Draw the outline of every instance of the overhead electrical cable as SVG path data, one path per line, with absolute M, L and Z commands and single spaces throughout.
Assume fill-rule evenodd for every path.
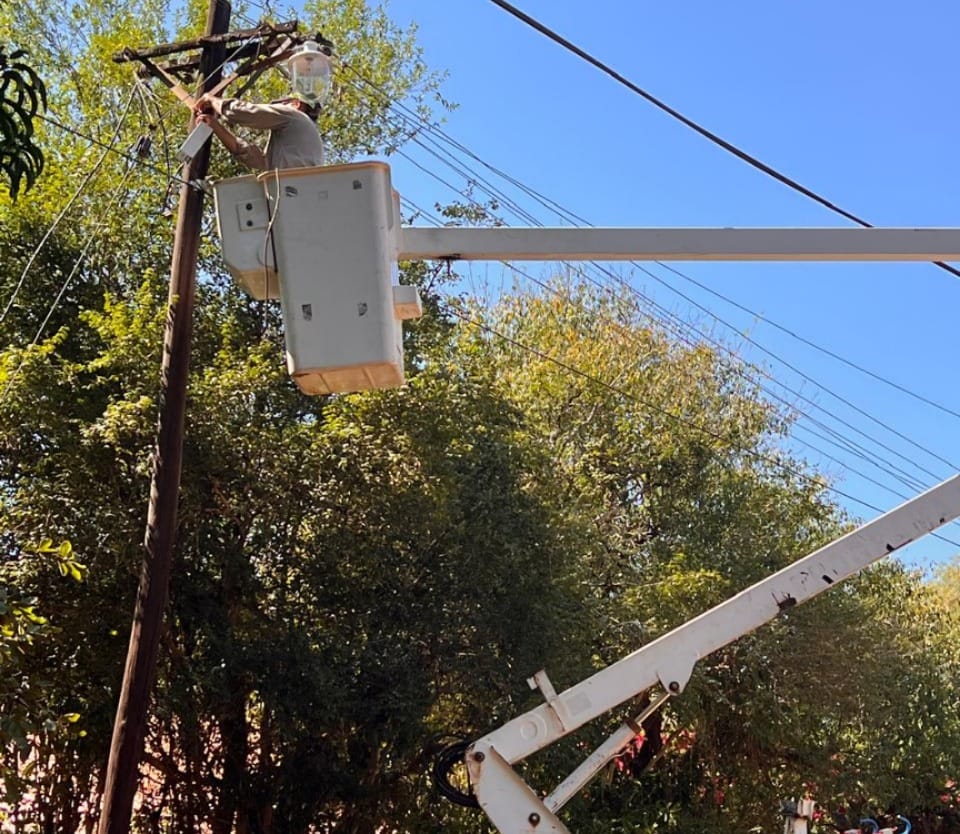
M 522 342 L 483 322 L 472 318 L 451 305 L 446 306 L 447 311 L 468 325 L 482 330 L 541 360 L 557 366 L 573 375 L 625 398 L 637 402 L 649 411 L 655 412 L 672 421 L 683 425 L 722 443 L 728 444 L 730 448 L 744 455 L 769 464 L 782 471 L 807 483 L 822 482 L 772 456 L 732 443 L 720 433 L 680 415 L 674 414 L 631 393 L 618 386 L 603 380 L 567 362 Z M 881 508 L 834 487 L 823 484 L 824 489 L 879 513 L 884 512 Z M 888 486 L 873 482 L 901 498 L 907 498 Z
M 67 290 L 81 267 L 94 243 L 99 240 L 94 231 L 90 233 L 80 253 L 62 284 L 58 293 L 47 312 L 30 344 L 23 351 L 23 355 L 18 365 L 8 378 L 5 386 L 0 395 L 0 403 L 4 402 L 9 392 L 27 361 L 27 352 L 39 342 L 47 325 L 61 302 Z M 109 200 L 110 204 L 118 203 L 122 206 L 121 196 L 127 189 L 127 182 L 135 166 L 130 164 L 120 181 L 113 197 Z M 104 227 L 108 224 L 103 222 L 100 227 Z
M 492 173 L 510 183 L 565 221 L 588 227 L 594 226 L 590 222 L 497 167 L 493 166 L 445 132 L 399 102 L 392 102 L 384 91 L 345 62 L 344 67 L 388 104 L 394 111 L 418 132 L 424 131 L 437 137 L 477 162 Z M 815 349 L 882 383 L 915 399 L 950 415 L 960 417 L 959 413 L 876 372 L 863 367 L 769 319 L 713 290 L 676 268 L 665 263 L 655 262 L 659 266 L 707 291 Z M 487 185 L 482 189 L 509 207 L 518 217 L 525 218 L 534 225 L 543 225 L 515 203 L 510 197 L 472 170 L 470 180 Z M 663 279 L 638 262 L 631 262 L 633 266 L 681 296 L 687 298 Z M 649 303 L 651 299 L 617 276 L 617 281 Z M 731 327 L 710 310 L 701 306 L 702 310 L 726 326 Z M 613 278 L 611 271 L 594 262 L 593 266 Z M 435 152 L 427 148 L 428 152 L 440 159 Z M 767 351 L 773 358 L 780 361 L 778 356 Z M 426 148 L 416 137 L 414 142 Z
M 639 294 L 663 313 L 659 324 L 675 331 L 678 338 L 691 346 L 695 344 L 684 335 L 684 329 L 688 329 L 716 347 L 720 355 L 729 354 L 733 361 L 721 360 L 736 374 L 750 383 L 757 386 L 768 396 L 784 405 L 790 411 L 833 437 L 828 437 L 813 429 L 805 428 L 801 422 L 794 423 L 795 429 L 803 430 L 876 468 L 913 491 L 925 489 L 930 483 L 909 474 L 901 467 L 881 458 L 856 441 L 844 436 L 765 385 L 761 382 L 751 379 L 744 369 L 742 361 L 727 346 L 682 320 L 647 297 Z M 940 476 L 867 433 L 776 379 L 760 367 L 755 372 L 769 379 L 812 407 L 844 425 L 851 430 L 929 475 L 936 483 Z M 417 162 L 398 149 L 400 155 L 456 193 L 464 197 L 479 208 L 483 208 L 466 193 Z M 560 294 L 556 288 L 540 281 L 509 262 L 501 261 L 504 265 L 551 293 Z M 833 462 L 843 465 L 840 461 L 809 442 L 794 435 L 794 440 Z M 847 468 L 854 474 L 878 485 L 876 480 L 847 464 Z M 593 279 L 586 271 L 579 271 L 583 276 L 606 292 L 610 292 L 609 288 Z M 670 328 L 670 318 L 679 322 L 680 328 Z M 619 280 L 607 270 L 595 265 L 598 269 Z
M 752 384 L 758 384 L 764 392 L 811 422 L 832 433 L 847 443 L 856 447 L 859 451 L 848 448 L 846 450 L 870 463 L 910 488 L 923 487 L 923 482 L 911 476 L 900 467 L 885 461 L 891 469 L 875 462 L 872 457 L 868 457 L 871 453 L 861 445 L 843 437 L 812 416 L 759 382 L 751 379 Z M 940 478 L 938 474 L 924 467 L 911 458 L 906 456 L 879 440 L 864 432 L 856 426 L 824 408 L 820 405 L 766 372 L 758 368 L 756 372 L 767 378 L 801 400 L 874 443 L 884 450 L 905 461 L 936 480 Z M 661 315 L 676 319 L 684 327 L 691 330 L 701 338 L 711 343 L 722 353 L 729 353 L 736 361 L 737 357 L 727 347 L 704 332 L 681 320 L 621 279 L 597 264 L 593 266 L 613 278 L 657 308 L 661 309 Z M 469 200 L 480 209 L 485 208 L 477 203 L 466 193 L 424 166 L 403 151 L 398 149 L 397 153 L 405 158 L 416 167 L 453 191 Z M 865 414 L 857 407 L 797 369 L 792 365 L 751 339 L 746 339 L 769 355 L 806 379 L 847 405 Z M 555 289 L 506 261 L 501 261 L 515 272 L 536 283 L 547 291 L 556 292 Z M 580 271 L 582 275 L 604 291 L 610 291 L 609 288 L 593 279 L 586 272 Z M 700 308 L 726 326 L 735 330 L 733 326 L 701 306 Z M 898 435 L 898 432 L 880 421 L 875 420 L 884 428 Z M 731 364 L 731 368 L 744 377 L 743 370 Z M 678 293 L 690 303 L 696 303 L 681 293 Z M 835 441 L 822 438 L 833 445 L 837 445 Z M 919 448 L 935 456 L 929 449 Z M 909 442 L 913 442 L 907 437 L 902 437 Z M 657 276 L 650 273 L 655 279 L 660 280 Z M 667 284 L 668 289 L 674 289 Z M 894 469 L 901 474 L 895 474 Z M 492 194 L 495 199 L 498 195 Z
M 741 334 L 742 338 L 766 354 L 777 360 L 802 378 L 816 385 L 821 389 L 857 413 L 888 431 L 892 434 L 954 470 L 960 469 L 957 465 L 939 454 L 921 444 L 855 404 L 847 398 L 819 382 L 791 363 L 785 360 L 745 334 Z M 689 303 L 708 314 L 729 328 L 736 330 L 734 326 L 718 316 L 712 311 L 700 304 L 691 297 L 671 286 L 657 276 L 648 273 L 656 280 L 666 286 Z
M 661 110 L 712 142 L 758 170 L 825 207 L 831 211 L 865 228 L 873 228 L 873 225 L 839 206 L 695 122 L 625 77 L 606 64 L 543 24 L 504 0 L 489 0 L 494 4 L 611 77 Z M 931 262 L 955 276 L 960 277 L 960 270 L 944 262 Z
M 189 181 L 176 175 L 170 175 L 160 167 L 127 152 L 119 150 L 114 146 L 100 140 L 44 114 L 38 114 L 39 118 L 58 128 L 86 141 L 130 162 L 134 162 L 144 168 L 167 177 L 171 180 L 180 184 L 185 185 L 195 190 L 202 190 L 202 185 Z
M 10 297 L 0 317 L 0 325 L 4 321 L 24 284 L 27 275 L 34 262 L 42 249 L 66 214 L 100 168 L 116 142 L 135 96 L 135 90 L 131 90 L 130 95 L 115 127 L 112 137 L 105 150 L 84 177 L 73 194 L 54 220 L 30 256 Z
M 572 374 L 619 395 L 635 401 L 649 410 L 656 411 L 669 419 L 687 426 L 716 440 L 729 444 L 729 439 L 704 426 L 699 425 L 688 419 L 651 404 L 619 387 L 592 375 L 579 368 L 524 343 L 482 322 L 471 318 L 450 305 L 445 308 L 452 315 L 469 325 L 484 331 L 542 360 L 555 365 Z M 735 444 L 730 444 L 731 448 L 749 457 L 765 462 L 798 479 L 811 484 L 820 483 L 817 479 L 792 466 L 786 464 L 778 458 Z M 873 504 L 831 485 L 821 484 L 825 490 L 879 513 L 884 513 L 882 509 Z M 907 496 L 876 480 L 857 472 L 859 476 L 905 501 Z M 960 543 L 935 532 L 932 536 L 954 547 L 960 548 Z M 849 465 L 839 461 L 822 452 L 825 456 L 847 469 Z
M 957 468 L 953 463 L 899 431 L 825 385 L 755 339 L 742 333 L 738 328 L 707 307 L 701 304 L 675 287 L 653 271 L 638 262 L 630 262 L 634 267 L 719 323 L 730 330 L 768 356 L 870 421 L 953 469 Z M 870 439 L 881 447 L 936 478 L 941 477 L 921 466 L 913 459 L 893 450 L 889 445 L 877 440 L 812 400 L 791 388 L 765 371 L 758 369 L 759 373 L 809 403 L 818 410 L 833 417 L 862 436 Z M 626 289 L 638 295 L 665 313 L 666 309 L 611 271 L 600 269 Z M 722 350 L 730 350 L 705 333 L 688 323 L 683 324 Z M 681 273 L 663 264 L 658 264 L 674 272 Z M 918 399 L 927 400 L 920 395 L 913 395 Z M 879 378 L 874 374 L 869 375 L 874 378 Z M 898 388 L 894 383 L 884 380 Z M 941 406 L 940 410 L 948 410 Z
M 841 355 L 815 342 L 725 295 L 668 264 L 657 261 L 658 265 L 715 297 L 746 313 L 811 348 L 863 374 L 931 407 L 956 418 L 960 418 L 960 412 L 952 409 L 852 361 Z
M 750 384 L 756 386 L 767 396 L 778 402 L 791 412 L 796 414 L 836 439 L 832 439 L 797 422 L 793 427 L 801 428 L 822 440 L 868 463 L 911 489 L 924 489 L 931 484 L 916 478 L 897 465 L 881 458 L 862 445 L 845 436 L 816 418 L 763 383 L 749 376 L 742 367 L 743 363 L 726 346 L 689 324 L 683 323 L 703 340 L 710 342 L 718 352 L 718 358 L 729 352 L 731 359 L 720 359 L 724 366 Z M 910 463 L 936 481 L 940 479 L 939 475 L 921 466 L 882 442 L 863 432 L 842 418 L 824 409 L 798 392 L 758 368 L 755 372 L 769 379 L 794 396 L 826 414 L 849 429 L 861 435 L 886 451 Z M 549 292 L 559 296 L 557 289 L 538 279 L 509 262 L 502 262 L 512 270 Z M 675 337 L 692 349 L 703 342 L 695 342 L 682 329 L 674 327 L 672 331 Z M 800 443 L 838 463 L 837 459 L 829 456 L 820 449 L 805 441 L 795 438 Z M 671 329 L 666 320 L 658 319 L 659 325 Z M 851 471 L 869 480 L 863 473 L 851 468 Z M 586 280 L 594 280 L 585 274 Z M 617 326 L 616 322 L 610 321 L 613 326 Z M 608 287 L 600 288 L 610 291 Z
M 150 118 L 151 108 L 156 115 L 155 124 L 160 128 L 164 162 L 168 180 L 174 176 L 170 143 L 166 125 L 167 118 L 170 114 L 170 110 L 162 110 L 158 98 L 154 92 L 139 76 L 135 74 L 137 89 L 143 104 L 145 119 L 149 122 L 155 121 Z

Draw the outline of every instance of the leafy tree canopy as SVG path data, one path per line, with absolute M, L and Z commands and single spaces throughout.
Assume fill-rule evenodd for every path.
M 517 289 L 488 306 L 457 298 L 428 265 L 405 264 L 401 280 L 419 285 L 428 314 L 406 332 L 409 384 L 401 390 L 305 399 L 285 375 L 279 310 L 243 296 L 224 275 L 208 218 L 203 245 L 176 561 L 136 820 L 139 831 L 277 832 L 480 831 L 483 819 L 441 804 L 426 779 L 427 765 L 451 732 L 478 735 L 536 702 L 523 681 L 542 666 L 560 686 L 571 683 L 830 539 L 849 526 L 816 473 L 785 450 L 790 417 L 764 401 L 740 367 L 703 346 L 677 344 L 631 300 L 558 279 L 539 294 Z M 157 385 L 176 188 L 171 158 L 187 116 L 167 92 L 136 85 L 132 68 L 109 61 L 122 48 L 197 36 L 201 3 L 37 0 L 18 9 L 17 33 L 48 85 L 48 117 L 35 130 L 47 156 L 44 177 L 16 201 L 0 198 L 0 528 L 5 636 L 0 701 L 2 756 L 0 811 L 37 830 L 80 831 L 95 818 L 136 588 L 157 407 Z M 638 740 L 632 753 L 569 809 L 578 831 L 736 831 L 768 825 L 781 797 L 807 788 L 852 807 L 932 803 L 960 767 L 957 631 L 941 597 L 919 578 L 890 563 L 703 662 L 686 692 Z M 322 126 L 337 159 L 394 148 L 404 138 L 387 105 L 403 97 L 425 116 L 446 106 L 412 32 L 396 28 L 384 9 L 358 0 L 311 2 L 301 26 L 334 40 L 343 65 Z M 528 774 L 539 785 L 582 756 L 581 739 L 537 759 Z M 34 544 L 70 541 L 69 559 L 84 581 L 62 578 L 57 557 Z M 0 41 L 10 41 L 14 11 L 0 6 Z M 217 151 L 216 175 L 239 172 Z M 254 95 L 272 96 L 269 78 Z

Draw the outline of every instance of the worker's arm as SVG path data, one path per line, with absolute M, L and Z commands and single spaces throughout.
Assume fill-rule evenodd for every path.
M 196 113 L 197 121 L 208 125 L 230 153 L 242 162 L 252 168 L 259 170 L 264 170 L 268 167 L 265 154 L 260 148 L 239 138 L 222 123 L 215 109 L 212 109 Z
M 251 103 L 233 98 L 222 98 L 205 94 L 197 100 L 196 109 L 201 112 L 211 110 L 231 125 L 237 125 L 257 130 L 275 130 L 284 128 L 289 124 L 292 118 L 296 118 L 296 110 L 285 104 L 263 104 Z

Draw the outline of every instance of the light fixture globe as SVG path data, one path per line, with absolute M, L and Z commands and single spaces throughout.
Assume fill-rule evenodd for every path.
M 325 103 L 330 84 L 330 60 L 315 41 L 306 41 L 296 49 L 287 61 L 287 65 L 290 75 L 293 96 L 315 106 Z

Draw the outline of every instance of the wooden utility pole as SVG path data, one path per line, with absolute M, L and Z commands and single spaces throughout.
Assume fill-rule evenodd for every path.
M 161 403 L 159 425 L 153 459 L 151 487 L 139 587 L 105 779 L 98 834 L 128 834 L 134 798 L 139 784 L 139 766 L 145 743 L 149 698 L 154 681 L 164 609 L 167 605 L 176 533 L 184 432 L 186 392 L 191 344 L 195 283 L 204 194 L 198 183 L 208 174 L 209 142 L 183 166 L 178 220 L 175 233 L 161 371 Z M 267 69 L 282 60 L 302 41 L 296 20 L 275 25 L 265 23 L 253 29 L 228 32 L 231 12 L 229 0 L 210 0 L 205 32 L 201 38 L 137 50 L 125 49 L 112 58 L 116 62 L 140 61 L 146 74 L 154 76 L 170 87 L 182 100 L 192 104 L 193 98 L 179 86 L 184 76 L 200 77 L 200 92 L 218 93 L 240 76 L 247 77 L 241 93 Z M 199 60 L 191 58 L 162 68 L 152 63 L 151 58 L 176 54 L 201 49 Z M 222 78 L 224 64 L 229 61 L 242 62 L 230 77 Z M 321 43 L 328 43 L 319 32 L 309 37 Z
M 175 236 L 161 372 L 161 404 L 158 433 L 154 454 L 143 563 L 120 696 L 113 731 L 98 829 L 98 834 L 128 834 L 134 798 L 139 785 L 139 765 L 143 753 L 149 698 L 154 680 L 164 610 L 167 603 L 176 530 L 184 430 L 186 390 L 191 342 L 198 248 L 204 193 L 193 184 L 206 177 L 209 158 L 209 142 L 184 168 Z M 202 45 L 200 77 L 203 92 L 212 88 L 220 77 L 226 53 L 222 40 Z M 210 0 L 205 32 L 209 36 L 226 34 L 229 28 L 231 10 L 228 0 Z

